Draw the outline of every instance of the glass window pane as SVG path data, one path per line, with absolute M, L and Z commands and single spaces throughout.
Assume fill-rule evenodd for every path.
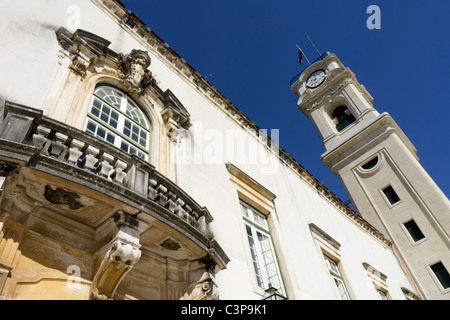
M 91 109 L 91 113 L 98 117 L 100 113 L 101 107 L 102 105 L 100 101 L 99 101 L 95 98 L 94 97 L 94 102 L 92 107 Z
M 89 121 L 87 127 L 86 131 L 91 134 L 95 135 L 96 130 L 97 126 L 91 121 Z
M 338 293 L 341 300 L 349 300 L 349 296 L 347 294 L 344 284 L 342 280 L 337 278 L 334 278 L 335 283 L 338 290 Z
M 252 258 L 252 262 L 255 274 L 258 286 L 262 288 L 264 288 L 262 279 L 261 274 L 257 252 L 255 246 L 255 242 L 254 242 L 252 230 L 250 226 L 246 224 L 246 228 L 247 236 L 249 244 L 251 256 Z
M 241 207 L 243 215 L 248 218 L 249 216 L 248 212 L 248 208 L 246 207 L 244 203 L 241 202 Z
M 110 132 L 109 134 L 108 132 L 107 137 L 106 139 L 109 143 L 114 144 L 115 140 L 114 134 L 113 136 Z
M 113 119 L 117 121 L 119 118 L 119 113 L 115 111 L 113 111 L 111 115 Z
M 401 200 L 400 199 L 395 191 L 392 186 L 389 186 L 384 189 L 383 188 L 383 192 L 391 204 L 394 204 Z
M 122 141 L 121 144 L 121 149 L 124 151 L 128 152 L 128 144 L 126 144 L 126 143 Z
M 103 100 L 109 103 L 115 107 L 119 109 L 120 109 L 120 105 L 122 97 L 121 93 L 116 90 L 110 89 L 112 88 L 101 87 L 101 88 L 96 90 L 95 94 Z
M 135 121 L 141 125 L 146 128 L 148 128 L 148 124 L 145 115 L 139 107 L 137 107 L 131 99 L 128 99 L 127 109 L 126 110 L 126 114 Z
M 328 267 L 330 271 L 340 276 L 339 268 L 338 267 L 336 262 L 331 259 L 327 257 L 325 257 L 327 262 Z
M 439 262 L 431 266 L 431 268 L 438 279 L 442 285 L 444 289 L 450 288 L 450 275 L 446 268 L 445 267 L 442 262 Z
M 116 120 L 112 119 L 110 119 L 110 123 L 109 123 L 113 128 L 117 129 L 118 122 Z
M 267 228 L 267 224 L 266 221 L 267 221 L 265 216 L 257 212 L 255 211 L 257 210 L 253 210 L 254 220 L 257 224 L 265 228 Z
M 100 116 L 100 119 L 105 122 L 108 123 L 109 115 L 107 114 L 103 111 Z
M 103 128 L 99 127 L 98 126 L 97 132 L 97 136 L 102 137 L 100 138 L 105 138 L 106 132 Z
M 404 225 L 413 239 L 416 242 L 424 238 L 426 238 L 425 237 L 418 226 L 413 219 L 409 221 L 404 224 Z

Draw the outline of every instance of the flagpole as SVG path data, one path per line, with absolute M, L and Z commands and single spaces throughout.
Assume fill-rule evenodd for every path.
M 303 56 L 305 56 L 306 59 L 309 65 L 311 65 L 310 61 L 309 60 L 301 48 L 296 44 L 297 48 L 302 52 Z
M 309 41 L 316 51 L 318 54 L 320 58 L 321 54 L 314 44 L 310 39 L 308 35 L 305 35 L 306 37 Z

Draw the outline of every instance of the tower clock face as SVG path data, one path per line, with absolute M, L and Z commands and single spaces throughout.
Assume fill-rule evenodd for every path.
M 326 77 L 325 71 L 321 69 L 319 70 L 317 70 L 311 74 L 308 78 L 306 82 L 306 86 L 309 88 L 315 88 L 321 85 L 324 81 Z

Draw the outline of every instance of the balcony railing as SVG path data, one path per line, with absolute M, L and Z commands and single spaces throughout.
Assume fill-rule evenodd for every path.
M 295 77 L 291 79 L 290 83 L 291 87 L 295 82 L 299 80 L 299 79 L 302 74 L 309 66 L 304 69 L 298 74 Z M 322 60 L 330 54 L 331 53 L 327 51 L 320 56 L 314 61 L 310 64 L 312 64 L 320 60 Z
M 208 225 L 213 219 L 207 208 L 201 206 L 176 184 L 156 170 L 154 166 L 138 157 L 127 153 L 102 140 L 94 137 L 87 133 L 45 116 L 39 110 L 33 109 L 7 102 L 5 108 L 5 118 L 0 125 L 0 139 L 11 141 L 28 145 L 39 149 L 40 155 L 51 158 L 70 166 L 77 168 L 127 189 L 133 191 L 172 213 L 205 235 L 208 231 Z

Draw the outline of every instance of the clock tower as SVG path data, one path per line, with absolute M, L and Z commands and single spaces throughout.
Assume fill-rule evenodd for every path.
M 291 89 L 299 97 L 298 107 L 314 124 L 323 142 L 325 152 L 320 158 L 341 180 L 358 214 L 359 214 L 392 241 L 392 247 L 417 289 L 417 293 L 424 299 L 450 299 L 450 204 L 448 199 L 419 163 L 415 148 L 393 119 L 388 113 L 379 113 L 373 106 L 373 99 L 363 85 L 359 84 L 355 76 L 350 69 L 345 67 L 334 54 L 328 54 L 325 58 L 310 65 L 292 82 Z

